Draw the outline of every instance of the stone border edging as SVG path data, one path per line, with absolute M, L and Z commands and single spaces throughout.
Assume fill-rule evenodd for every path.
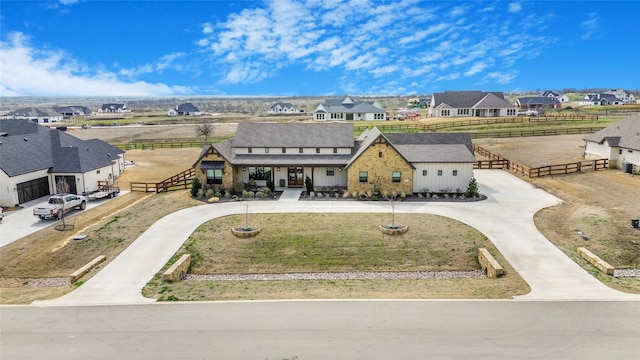
M 504 270 L 502 266 L 495 259 L 489 252 L 486 248 L 479 248 L 478 259 L 482 267 L 482 269 L 486 271 L 488 277 L 492 278 L 496 278 L 503 275 Z
M 594 266 L 601 271 L 607 275 L 613 276 L 614 274 L 615 268 L 611 265 L 587 249 L 583 247 L 578 247 L 577 249 L 582 258 L 583 258 L 590 262 Z
M 74 283 L 87 273 L 93 268 L 100 263 L 106 260 L 106 256 L 104 255 L 100 255 L 79 269 L 72 273 L 69 277 L 70 281 L 72 284 Z

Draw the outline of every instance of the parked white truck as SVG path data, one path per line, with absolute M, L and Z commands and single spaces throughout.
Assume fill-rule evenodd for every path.
M 50 197 L 46 205 L 36 207 L 33 211 L 33 215 L 38 217 L 42 220 L 53 218 L 60 220 L 63 216 L 74 208 L 82 210 L 86 209 L 87 199 L 85 196 L 70 194 L 61 194 L 59 195 L 54 195 Z

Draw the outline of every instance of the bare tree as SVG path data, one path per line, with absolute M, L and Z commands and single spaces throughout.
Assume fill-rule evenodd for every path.
M 195 130 L 197 135 L 200 136 L 204 136 L 205 140 L 204 141 L 205 144 L 208 144 L 208 138 L 212 136 L 214 131 L 214 127 L 210 120 L 204 120 L 203 124 L 197 125 Z
M 70 187 L 65 178 L 63 177 L 59 177 L 56 182 L 56 189 L 55 189 L 57 194 L 65 194 L 69 192 Z

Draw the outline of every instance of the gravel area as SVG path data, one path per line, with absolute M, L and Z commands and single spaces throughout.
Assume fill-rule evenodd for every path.
M 614 272 L 613 276 L 616 278 L 640 278 L 640 269 L 615 269 Z
M 5 288 L 30 287 L 57 287 L 70 285 L 70 281 L 69 277 L 55 277 L 53 278 L 0 278 L 0 287 Z
M 486 276 L 482 269 L 468 271 L 445 271 L 423 272 L 330 272 L 308 273 L 261 274 L 211 274 L 205 275 L 187 274 L 186 280 L 197 281 L 275 281 L 298 280 L 400 280 L 447 279 L 482 277 Z

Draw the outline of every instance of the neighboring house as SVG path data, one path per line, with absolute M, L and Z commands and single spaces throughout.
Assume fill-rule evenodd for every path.
M 168 115 L 171 116 L 197 116 L 202 115 L 202 112 L 195 106 L 191 103 L 183 103 L 168 111 Z
M 552 109 L 560 109 L 561 105 L 560 101 L 555 98 L 551 97 L 541 96 L 536 97 L 528 97 L 518 98 L 515 105 L 521 109 L 533 109 L 537 110 Z
M 118 178 L 125 168 L 123 151 L 98 139 L 81 140 L 61 131 L 36 124 L 27 120 L 0 120 L 0 201 L 0 206 L 12 206 L 55 193 L 57 181 L 65 180 L 69 188 L 69 193 L 81 194 L 97 190 L 98 181 L 112 181 Z
M 618 105 L 622 105 L 623 101 L 615 96 L 615 95 L 603 93 L 597 94 L 586 94 L 583 99 L 579 103 L 579 105 L 586 106 L 599 106 Z
M 517 110 L 515 106 L 504 99 L 504 94 L 500 92 L 464 91 L 447 91 L 440 93 L 434 93 L 432 99 L 429 109 L 429 116 L 438 117 L 496 117 L 517 116 Z
M 4 115 L 2 119 L 24 119 L 29 120 L 35 123 L 45 124 L 59 122 L 63 120 L 63 116 L 60 114 L 53 111 L 41 110 L 43 109 L 29 107 L 10 112 Z
M 132 111 L 127 107 L 127 105 L 126 104 L 122 104 L 111 103 L 107 104 L 103 104 L 98 110 L 99 113 L 128 113 Z
M 543 97 L 549 97 L 547 98 L 557 99 L 560 95 L 556 92 L 546 90 L 548 91 L 544 91 L 538 96 Z
M 618 168 L 629 173 L 640 174 L 640 115 L 634 115 L 585 137 L 585 150 L 584 155 L 585 159 L 594 159 L 605 158 L 609 159 L 609 165 L 613 168 Z
M 56 107 L 55 109 L 57 113 L 62 115 L 63 117 L 82 116 L 91 115 L 92 111 L 87 107 L 83 106 L 62 106 L 60 107 Z
M 314 121 L 362 121 L 387 120 L 387 113 L 377 101 L 354 101 L 348 96 L 342 99 L 327 99 L 323 104 L 319 104 L 315 110 L 313 116 Z
M 320 124 L 316 123 L 239 123 L 235 138 L 219 143 L 205 146 L 194 164 L 196 175 L 202 183 L 220 189 L 234 189 L 234 180 L 265 186 L 269 180 L 279 189 L 304 187 L 306 177 L 311 178 L 315 190 L 330 187 L 346 188 L 350 193 L 373 192 L 377 190 L 407 194 L 425 191 L 457 190 L 466 191 L 469 181 L 473 175 L 473 166 L 476 161 L 469 135 L 464 133 L 383 134 L 375 127 L 354 138 L 353 124 L 345 123 Z
M 558 97 L 558 101 L 560 101 L 562 103 L 570 102 L 569 96 L 566 94 L 564 94 Z
M 299 113 L 298 109 L 290 103 L 287 103 L 279 102 L 273 105 L 272 105 L 269 111 L 270 114 L 295 113 Z
M 430 105 L 431 101 L 431 97 L 415 97 L 417 98 L 412 98 L 408 99 L 407 103 L 407 107 L 410 109 L 417 109 L 415 108 L 423 109 L 427 109 Z
M 612 89 L 603 93 L 613 95 L 617 98 L 623 101 L 623 103 L 628 104 L 632 104 L 636 102 L 635 96 L 633 94 L 626 91 L 622 89 Z

